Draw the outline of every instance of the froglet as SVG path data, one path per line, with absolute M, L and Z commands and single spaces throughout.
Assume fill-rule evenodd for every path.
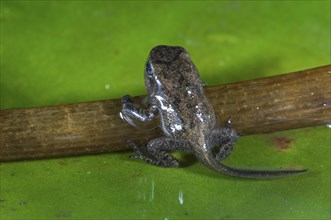
M 231 120 L 229 119 L 226 127 L 220 128 L 216 127 L 216 117 L 212 106 L 204 94 L 204 85 L 200 78 L 198 71 L 184 48 L 177 46 L 157 46 L 151 50 L 150 54 L 145 67 L 145 84 L 147 91 L 147 108 L 133 102 L 129 95 L 122 98 L 122 110 L 119 115 L 130 124 L 134 124 L 134 121 L 148 122 L 157 117 L 159 118 L 164 135 L 160 137 L 150 140 L 147 144 L 141 146 L 137 146 L 132 143 L 135 154 L 130 157 L 143 160 L 152 164 L 165 167 L 178 167 L 179 163 L 177 159 L 172 156 L 168 151 L 180 151 L 193 153 L 199 161 L 211 169 L 227 175 L 240 177 L 253 178 L 268 178 L 281 177 L 304 172 L 304 169 L 276 170 L 256 170 L 232 168 L 221 163 L 231 152 L 239 136 L 231 126 Z

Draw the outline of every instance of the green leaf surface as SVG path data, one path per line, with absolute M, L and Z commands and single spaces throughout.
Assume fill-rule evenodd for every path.
M 330 1 L 161 1 L 9 1 L 1 0 L 1 79 L 0 108 L 5 109 L 63 104 L 105 99 L 118 98 L 126 94 L 136 95 L 145 94 L 143 75 L 144 64 L 151 48 L 159 44 L 183 46 L 189 51 L 204 81 L 211 85 L 263 77 L 330 64 L 330 30 L 331 24 Z M 302 175 L 279 179 L 265 180 L 250 180 L 230 177 L 219 174 L 196 162 L 191 155 L 176 153 L 177 157 L 184 161 L 183 166 L 176 169 L 161 168 L 128 158 L 131 152 L 122 152 L 93 156 L 6 163 L 1 163 L 0 219 L 310 219 L 330 219 L 330 157 L 331 133 L 327 125 L 263 135 L 245 136 L 240 139 L 233 153 L 224 163 L 232 166 L 254 168 L 308 168 L 309 172 Z

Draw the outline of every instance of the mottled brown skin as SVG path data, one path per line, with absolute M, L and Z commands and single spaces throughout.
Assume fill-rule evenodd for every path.
M 156 47 L 151 52 L 148 64 L 153 66 L 155 74 L 151 77 L 145 77 L 145 82 L 147 89 L 148 103 L 152 106 L 156 106 L 161 117 L 162 125 L 163 130 L 167 136 L 175 136 L 180 139 L 191 140 L 195 143 L 203 144 L 206 139 L 205 136 L 210 136 L 210 132 L 215 128 L 215 115 L 212 107 L 205 97 L 202 84 L 197 70 L 189 58 L 185 50 L 180 47 Z M 182 127 L 181 129 L 176 129 L 174 125 Z M 199 118 L 195 115 L 200 114 Z
M 146 64 L 145 79 L 148 101 L 147 99 L 148 108 L 144 108 L 132 102 L 129 96 L 122 97 L 122 106 L 121 117 L 133 125 L 138 121 L 147 122 L 156 117 L 160 117 L 160 119 L 164 136 L 150 140 L 147 144 L 139 147 L 132 144 L 135 154 L 131 157 L 141 159 L 152 164 L 167 167 L 177 167 L 180 163 L 167 151 L 180 151 L 191 152 L 205 165 L 214 170 L 228 175 L 251 178 L 265 178 L 280 177 L 303 172 L 306 170 L 277 170 L 271 171 L 234 169 L 224 165 L 220 161 L 226 158 L 231 152 L 238 137 L 236 133 L 231 127 L 231 120 L 228 120 L 228 125 L 224 128 L 217 128 L 214 110 L 204 94 L 203 85 L 198 72 L 185 49 L 181 47 L 161 46 L 153 48 Z

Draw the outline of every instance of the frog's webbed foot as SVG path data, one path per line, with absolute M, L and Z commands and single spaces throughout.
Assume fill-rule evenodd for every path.
M 229 119 L 226 127 L 213 130 L 212 135 L 212 139 L 213 145 L 212 143 L 213 148 L 212 151 L 217 161 L 221 161 L 225 159 L 226 157 L 230 155 L 236 142 L 239 137 L 235 131 L 231 128 L 231 119 Z
M 134 152 L 134 154 L 129 156 L 130 158 L 135 159 L 139 159 L 147 153 L 143 153 L 142 150 L 147 147 L 143 145 L 144 146 L 139 147 L 133 142 L 130 140 L 128 140 L 127 143 L 131 148 L 132 146 L 132 148 Z
M 177 143 L 177 142 L 171 139 L 164 137 L 160 137 L 149 141 L 147 145 L 146 144 L 138 147 L 134 143 L 130 142 L 129 143 L 132 147 L 135 153 L 131 156 L 131 158 L 138 159 L 140 159 L 151 164 L 164 167 L 178 167 L 179 163 L 177 159 L 173 157 L 170 153 L 166 152 L 169 150 L 178 150 Z M 184 148 L 186 147 L 184 143 L 183 144 L 180 148 Z

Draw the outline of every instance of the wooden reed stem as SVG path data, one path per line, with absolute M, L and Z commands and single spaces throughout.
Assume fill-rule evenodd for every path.
M 163 134 L 160 129 L 137 129 L 122 121 L 119 115 L 121 108 L 120 98 L 114 100 L 99 101 L 76 104 L 46 107 L 41 107 L 25 109 L 0 110 L 0 161 L 14 161 L 82 155 L 102 153 L 129 149 L 124 140 L 130 139 L 139 144 Z M 221 126 L 227 119 L 231 115 L 234 129 L 241 135 L 266 133 L 331 123 L 331 65 L 265 78 L 205 88 L 206 95 L 213 105 Z M 135 97 L 136 102 L 141 101 L 145 96 Z

